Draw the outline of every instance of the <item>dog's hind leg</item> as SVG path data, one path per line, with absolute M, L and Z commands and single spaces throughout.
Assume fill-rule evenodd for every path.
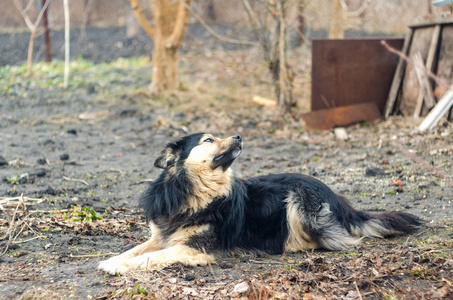
M 215 255 L 205 253 L 185 245 L 177 245 L 165 249 L 147 253 L 127 259 L 124 259 L 112 261 L 108 260 L 103 262 L 102 267 L 100 264 L 99 269 L 111 274 L 123 274 L 129 271 L 140 270 L 150 270 L 166 266 L 177 263 L 180 263 L 187 266 L 207 265 L 208 264 L 215 263 Z

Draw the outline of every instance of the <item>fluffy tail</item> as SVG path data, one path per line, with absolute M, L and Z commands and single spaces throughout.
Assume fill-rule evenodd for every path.
M 358 212 L 359 215 L 363 222 L 351 228 L 353 234 L 360 237 L 366 237 L 383 238 L 396 235 L 412 233 L 417 230 L 419 226 L 423 224 L 423 220 L 416 216 L 408 213 L 394 211 L 377 214 L 369 214 L 362 212 Z

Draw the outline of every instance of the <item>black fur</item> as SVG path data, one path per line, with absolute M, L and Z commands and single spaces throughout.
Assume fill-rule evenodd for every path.
M 210 252 L 218 250 L 226 251 L 238 248 L 264 251 L 272 254 L 283 253 L 289 233 L 287 215 L 287 200 L 290 194 L 300 210 L 303 229 L 320 248 L 329 248 L 323 242 L 327 235 L 332 235 L 332 225 L 344 229 L 347 234 L 352 234 L 355 228 L 362 228 L 371 220 L 377 220 L 385 228 L 394 233 L 410 233 L 423 223 L 418 217 L 403 212 L 392 212 L 375 215 L 353 209 L 343 197 L 337 195 L 323 183 L 314 178 L 298 174 L 285 174 L 261 176 L 243 180 L 235 179 L 228 196 L 216 198 L 205 208 L 195 213 L 181 210 L 187 203 L 187 199 L 197 187 L 192 183 L 182 167 L 192 148 L 197 145 L 202 134 L 195 134 L 168 144 L 177 154 L 175 159 L 168 161 L 177 167 L 171 174 L 165 168 L 159 178 L 151 184 L 141 197 L 141 204 L 147 221 L 151 221 L 159 227 L 164 237 L 168 237 L 178 229 L 198 225 L 208 224 L 210 229 L 202 234 L 192 236 L 187 243 L 190 247 Z M 320 226 L 318 216 L 326 206 L 330 208 L 332 218 L 328 226 Z M 159 165 L 165 165 L 161 156 Z M 342 237 L 330 236 L 334 239 Z

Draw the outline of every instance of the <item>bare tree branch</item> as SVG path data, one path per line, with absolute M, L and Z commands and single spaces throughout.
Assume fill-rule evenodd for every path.
M 360 6 L 360 7 L 356 9 L 353 11 L 349 10 L 349 8 L 345 1 L 344 0 L 340 0 L 341 2 L 342 8 L 344 9 L 346 17 L 348 18 L 352 18 L 360 16 L 361 14 L 365 12 L 366 9 L 370 6 L 371 2 L 370 0 L 364 0 Z
M 27 8 L 22 9 L 22 7 L 18 0 L 14 0 L 14 3 L 16 7 L 19 11 L 24 19 L 25 22 L 30 31 L 33 31 L 33 24 L 30 19 L 26 13 L 29 9 L 31 6 L 33 2 L 33 0 L 30 0 L 26 7 Z
M 168 39 L 167 41 L 167 45 L 165 45 L 169 48 L 174 47 L 179 47 L 180 44 L 184 36 L 185 32 L 187 26 L 186 26 L 189 14 L 187 13 L 189 12 L 188 7 L 190 8 L 190 3 L 191 5 L 192 0 L 180 0 L 178 7 L 177 17 L 176 18 L 176 22 L 172 33 Z
M 149 36 L 153 39 L 155 38 L 155 30 L 153 26 L 147 21 L 142 11 L 138 0 L 129 0 L 131 4 L 133 11 L 134 14 L 142 27 Z
M 27 76 L 31 75 L 32 71 L 33 50 L 34 46 L 34 42 L 38 26 L 44 13 L 48 7 L 52 0 L 48 0 L 42 8 L 38 15 L 37 19 L 33 25 L 30 37 L 29 46 L 27 57 Z
M 196 13 L 195 13 L 189 5 L 183 1 L 184 4 L 191 13 L 200 23 L 205 29 L 215 37 L 220 40 L 229 43 L 233 44 L 246 45 L 255 46 L 259 46 L 259 44 L 254 42 L 239 40 L 231 39 L 222 35 L 221 35 L 214 30 Z
M 436 75 L 430 70 L 426 68 L 423 64 L 420 65 L 416 63 L 410 58 L 402 52 L 396 49 L 391 46 L 386 42 L 382 39 L 381 43 L 387 50 L 393 53 L 398 55 L 400 58 L 404 59 L 407 63 L 411 63 L 416 67 L 422 70 L 439 85 L 447 87 L 451 85 L 443 78 L 441 78 Z

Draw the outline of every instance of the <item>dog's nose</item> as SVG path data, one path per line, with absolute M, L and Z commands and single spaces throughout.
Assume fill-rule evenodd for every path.
M 237 135 L 233 136 L 233 140 L 234 139 L 241 141 L 242 141 L 242 139 L 240 135 Z

